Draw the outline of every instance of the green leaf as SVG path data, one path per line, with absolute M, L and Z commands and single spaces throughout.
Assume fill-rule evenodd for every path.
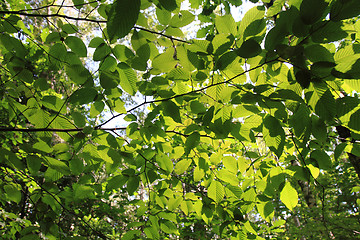
M 330 158 L 326 152 L 320 150 L 316 150 L 312 152 L 311 153 L 310 157 L 314 159 L 318 162 L 319 168 L 326 170 L 330 170 L 332 166 L 332 163 Z
M 313 108 L 318 115 L 326 120 L 331 120 L 335 114 L 336 110 L 336 106 L 334 97 L 331 92 L 330 90 L 325 83 L 321 82 L 313 82 L 312 85 L 314 90 L 308 104 Z
M 103 38 L 99 37 L 96 37 L 92 39 L 89 44 L 89 47 L 94 48 L 96 48 L 102 44 L 104 44 L 105 43 Z
M 127 182 L 127 190 L 129 194 L 130 195 L 131 195 L 138 189 L 139 185 L 139 177 L 135 176 L 133 176 L 129 178 Z
M 241 57 L 246 58 L 251 58 L 256 56 L 260 54 L 262 50 L 258 42 L 255 40 L 251 38 L 251 39 L 246 40 L 241 46 L 239 49 L 235 50 L 236 54 Z
M 90 88 L 84 87 L 86 88 L 81 88 L 77 90 L 70 96 L 69 101 L 70 103 L 75 104 L 81 105 L 89 103 L 93 101 L 95 101 L 94 100 L 98 93 L 97 92 L 94 88 Z
M 308 25 L 313 24 L 318 21 L 322 17 L 324 12 L 327 7 L 328 3 L 324 0 L 303 0 L 300 7 L 300 16 L 303 22 Z
M 41 158 L 35 155 L 28 155 L 26 159 L 27 165 L 29 169 L 32 174 L 36 174 L 39 171 L 42 164 L 42 162 Z
M 77 9 L 81 9 L 83 7 L 84 1 L 85 0 L 72 0 L 72 1 L 74 5 Z
M 61 26 L 61 28 L 65 33 L 69 34 L 73 34 L 78 32 L 79 31 L 78 27 L 72 24 L 63 24 L 65 25 Z M 59 35 L 58 32 L 57 34 Z
M 60 172 L 61 173 L 65 175 L 70 174 L 70 170 L 68 166 L 63 162 L 54 158 L 50 157 L 45 157 L 45 159 L 49 166 L 50 167 L 55 170 Z
M 3 47 L 5 47 L 8 52 L 13 54 L 17 56 L 17 57 L 24 58 L 27 53 L 27 51 L 23 44 L 21 43 L 19 39 L 12 37 L 7 34 L 2 34 L 4 33 L 0 34 L 0 41 Z
M 335 1 L 331 8 L 330 13 L 330 20 L 334 21 L 338 21 L 350 18 L 356 17 L 360 15 L 360 6 L 358 1 L 356 0 L 348 0 L 346 1 L 338 0 L 336 1 Z
M 97 153 L 103 161 L 104 161 L 111 164 L 114 163 L 114 157 L 116 162 L 116 158 L 120 157 L 119 156 L 116 151 L 112 151 L 114 150 L 109 147 L 104 145 L 101 145 L 97 146 Z
M 303 135 L 306 129 L 311 129 L 311 123 L 310 112 L 308 108 L 303 104 L 300 104 L 295 113 L 291 116 L 290 121 L 291 127 L 293 128 L 295 136 L 299 138 Z
M 119 39 L 125 37 L 130 31 L 134 26 L 137 21 L 140 10 L 141 0 L 116 0 L 111 6 L 108 14 L 107 29 L 108 34 L 111 41 L 115 39 Z
M 239 35 L 243 37 L 244 41 L 249 36 L 254 36 L 264 31 L 266 27 L 266 22 L 264 18 L 265 12 L 265 8 L 261 6 L 256 6 L 247 11 L 241 21 L 239 27 L 239 32 L 238 30 Z
M 174 59 L 174 55 L 175 53 L 173 48 L 168 48 L 165 52 L 155 57 L 152 62 L 152 67 L 160 73 L 161 72 L 167 72 L 174 68 L 177 63 L 178 62 Z
M 209 159 L 211 164 L 216 165 L 220 163 L 222 156 L 223 155 L 217 152 L 213 153 L 210 157 L 210 159 Z
M 207 94 L 213 99 L 217 100 L 221 99 L 221 94 L 223 87 L 224 89 L 224 85 L 219 83 L 223 82 L 223 80 L 220 76 L 217 75 L 216 74 L 212 80 L 212 84 L 218 84 L 212 87 L 207 89 Z
M 306 47 L 305 46 L 304 52 L 307 58 L 313 62 L 319 62 L 323 61 L 330 62 L 334 62 L 334 58 L 332 53 L 327 48 L 320 44 L 313 44 Z
M 83 65 L 76 64 L 74 65 L 67 65 L 65 69 L 66 69 L 66 73 L 70 78 L 72 81 L 79 85 L 84 84 L 87 80 L 91 80 L 92 78 L 91 74 L 90 73 Z
M 295 76 L 296 81 L 300 84 L 302 88 L 308 88 L 310 84 L 311 80 L 311 75 L 310 71 L 301 69 L 303 70 L 300 70 L 296 71 Z
M 124 62 L 125 62 L 130 59 L 134 57 L 135 55 L 129 48 L 123 45 L 117 45 L 113 48 L 113 52 L 115 56 L 119 61 Z
M 184 213 L 187 217 L 192 210 L 193 206 L 193 205 L 191 201 L 182 201 L 180 207 L 180 208 Z
M 0 161 L 5 163 L 12 167 L 15 167 L 22 170 L 24 169 L 23 163 L 20 160 L 14 153 L 9 151 L 4 148 L 0 148 L 0 153 L 2 157 Z
M 20 203 L 21 199 L 21 192 L 16 186 L 12 184 L 7 184 L 9 185 L 5 185 L 4 188 L 5 193 L 8 199 L 18 204 Z
M 56 96 L 44 96 L 42 99 L 42 105 L 46 107 L 57 112 L 61 111 L 60 112 L 60 113 L 65 114 L 67 111 L 65 105 L 64 106 L 65 100 L 61 99 Z
M 200 134 L 198 132 L 194 132 L 188 136 L 185 142 L 185 153 L 186 155 L 190 153 L 190 151 L 198 145 L 199 145 L 200 141 Z
M 237 161 L 234 157 L 230 156 L 225 156 L 222 160 L 224 167 L 231 172 L 235 173 L 235 175 L 238 171 Z
M 184 173 L 189 167 L 190 166 L 192 161 L 190 160 L 192 159 L 184 159 L 180 161 L 175 165 L 175 167 L 174 172 L 179 175 Z
M 100 74 L 100 85 L 105 89 L 109 89 L 116 88 L 120 82 L 119 76 L 120 75 L 115 73 L 107 71 L 101 71 Z
M 86 122 L 85 116 L 79 112 L 75 111 L 71 112 L 71 117 L 73 118 L 74 122 L 77 127 L 82 128 L 85 126 Z
M 159 22 L 164 25 L 168 25 L 170 22 L 171 16 L 171 12 L 167 11 L 166 9 L 156 8 L 156 15 Z
M 106 43 L 102 43 L 98 46 L 97 46 L 95 51 L 93 55 L 93 60 L 96 61 L 100 61 L 104 59 L 106 57 L 111 53 L 111 49 Z
M 351 115 L 350 120 L 348 124 L 349 128 L 350 128 L 358 132 L 360 132 L 360 110 L 357 110 L 356 112 Z
M 76 158 L 74 158 L 70 160 L 69 166 L 72 174 L 79 175 L 83 172 L 84 168 L 84 164 L 82 159 Z
M 39 141 L 33 145 L 33 148 L 41 151 L 46 153 L 50 153 L 54 151 L 53 150 L 46 142 L 39 140 L 41 141 Z
M 21 71 L 16 74 L 17 79 L 21 79 L 19 80 L 24 81 L 28 83 L 32 83 L 34 80 L 33 73 L 30 71 L 26 69 L 21 69 Z
M 117 62 L 115 58 L 111 56 L 107 56 L 100 64 L 99 70 L 103 70 L 114 71 L 116 70 Z
M 190 107 L 192 112 L 196 114 L 201 113 L 207 112 L 206 111 L 206 110 L 205 106 L 201 103 L 197 101 L 194 101 L 190 102 Z
M 50 48 L 49 55 L 49 61 L 58 66 L 62 65 L 65 60 L 66 55 L 67 51 L 65 46 L 61 43 L 56 43 Z
M 173 171 L 173 163 L 169 157 L 163 153 L 160 153 L 156 155 L 156 161 L 162 169 L 166 170 L 169 174 L 170 173 Z
M 162 7 L 164 7 L 167 11 L 171 12 L 175 10 L 178 7 L 177 4 L 176 0 L 159 0 L 160 3 Z
M 296 206 L 298 202 L 298 194 L 296 190 L 294 189 L 290 183 L 291 182 L 286 182 L 284 188 L 281 190 L 280 195 L 280 199 L 288 209 L 292 211 L 295 206 L 296 208 Z
M 86 57 L 87 55 L 87 49 L 85 45 L 81 39 L 77 37 L 73 36 L 68 36 L 65 40 L 66 45 L 75 53 L 80 57 Z
M 269 17 L 276 16 L 278 13 L 282 11 L 285 1 L 286 0 L 275 0 L 270 7 L 268 7 L 266 15 Z
M 238 63 L 240 62 L 235 60 L 239 60 L 237 56 L 234 52 L 235 51 L 230 51 L 232 52 L 227 52 L 220 57 L 216 63 L 216 67 L 220 70 L 231 69 L 231 66 L 234 64 L 240 64 Z
M 169 198 L 168 203 L 168 210 L 172 211 L 179 207 L 179 206 L 183 200 L 183 198 L 184 197 L 180 196 L 176 198 Z M 174 215 L 171 219 L 172 221 L 172 218 L 175 222 L 176 220 L 175 213 Z
M 106 104 L 102 101 L 98 101 L 94 102 L 91 106 L 90 111 L 90 117 L 98 117 L 104 109 L 105 105 Z
M 235 36 L 237 33 L 237 27 L 235 21 L 232 16 L 233 15 L 228 14 L 223 16 L 216 15 L 215 21 L 215 25 L 217 29 L 220 34 L 222 33 L 227 34 L 231 34 Z
M 355 90 L 353 91 L 360 92 L 360 81 L 355 79 L 353 80 L 344 80 L 345 86 L 346 86 L 352 90 L 349 91 Z
M 180 123 L 182 122 L 181 119 L 179 108 L 173 101 L 169 100 L 162 102 L 161 105 L 165 116 L 169 116 L 170 117 L 176 122 Z
M 215 180 L 214 181 L 213 180 L 208 188 L 207 194 L 209 198 L 213 199 L 216 203 L 220 203 L 223 199 L 225 195 L 225 190 L 223 185 L 219 182 Z
M 263 123 L 263 131 L 264 139 L 266 144 L 269 148 L 272 151 L 276 154 L 279 159 L 281 155 L 282 155 L 285 143 L 285 133 L 279 121 L 279 120 L 272 116 L 269 115 L 264 118 Z
M 347 37 L 348 33 L 343 29 L 343 25 L 342 22 L 324 21 L 317 23 L 312 26 L 313 31 L 314 31 L 311 37 L 312 40 L 317 43 L 328 43 L 337 41 Z
M 178 28 L 183 27 L 193 22 L 195 18 L 195 16 L 191 13 L 188 11 L 181 10 L 179 14 L 174 15 L 171 19 L 170 24 L 173 27 Z
M 136 74 L 132 68 L 130 67 L 125 63 L 119 63 L 117 67 L 117 70 L 119 74 L 120 81 L 120 85 L 124 91 L 125 91 L 131 95 L 135 95 L 135 94 L 137 90 L 136 84 L 137 82 L 137 78 Z
M 331 75 L 333 68 L 337 65 L 333 62 L 332 62 L 320 61 L 322 62 L 317 62 L 311 65 L 311 71 L 314 76 L 316 76 L 316 78 L 325 79 L 328 81 L 333 80 L 336 78 Z
M 282 44 L 285 42 L 285 37 L 287 34 L 288 33 L 286 28 L 281 26 L 276 26 L 270 30 L 267 34 L 265 40 L 265 49 L 269 51 L 275 49 L 277 45 Z
M 238 186 L 239 184 L 239 180 L 236 175 L 237 171 L 237 169 L 233 171 L 230 171 L 226 169 L 221 169 L 217 172 L 216 177 L 220 180 L 230 184 L 233 186 Z
M 82 185 L 78 184 L 75 184 L 73 187 L 74 191 L 74 197 L 79 200 L 90 198 L 95 198 L 94 191 L 94 189 L 89 186 Z
M 176 234 L 178 230 L 177 229 L 177 228 L 174 223 L 170 222 L 172 221 L 164 220 L 165 221 L 161 222 L 160 227 L 163 232 L 167 234 Z
M 263 219 L 264 218 L 266 221 L 270 222 L 272 219 L 274 215 L 274 210 L 275 210 L 274 206 L 272 202 L 263 202 L 261 203 L 256 205 L 257 208 L 259 213 Z
M 127 232 L 123 235 L 122 235 L 121 239 L 128 240 L 136 239 L 138 235 L 139 237 L 141 233 L 141 231 L 139 230 L 130 230 Z
M 228 1 L 231 5 L 236 6 L 236 7 L 241 6 L 242 2 L 242 0 L 228 0 Z
M 337 77 L 345 78 L 350 79 L 356 79 L 360 78 L 360 69 L 359 71 L 360 63 L 360 55 L 359 53 L 351 55 L 347 56 L 346 56 L 336 60 L 336 64 L 337 64 L 335 68 L 336 72 L 333 72 L 333 75 Z
M 127 182 L 128 178 L 127 176 L 121 175 L 117 175 L 113 177 L 108 181 L 106 188 L 106 191 L 110 191 L 114 189 L 116 189 L 115 190 L 120 188 Z
M 224 53 L 230 49 L 234 41 L 234 37 L 230 35 L 231 36 L 224 34 L 217 34 L 212 40 L 213 51 L 215 54 L 216 55 L 220 55 Z

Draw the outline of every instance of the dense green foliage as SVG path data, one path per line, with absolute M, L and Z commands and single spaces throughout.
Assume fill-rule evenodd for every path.
M 244 4 L 241 0 L 58 0 L 2 0 L 0 7 L 0 239 L 292 239 L 359 239 L 360 207 L 360 65 L 360 3 L 356 0 L 250 0 L 255 4 L 237 23 L 231 13 Z

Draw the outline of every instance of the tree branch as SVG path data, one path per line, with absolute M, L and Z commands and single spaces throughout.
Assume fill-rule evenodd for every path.
M 63 129 L 45 128 L 26 128 L 0 128 L 0 132 L 80 132 L 84 130 L 84 128 Z M 92 129 L 95 130 L 113 131 L 120 130 L 126 130 L 126 127 L 114 128 L 98 128 L 96 127 Z
M 243 72 L 238 74 L 231 78 L 225 81 L 211 84 L 207 86 L 203 87 L 199 89 L 193 90 L 189 92 L 172 96 L 172 97 L 161 99 L 157 99 L 150 101 L 146 101 L 132 108 L 126 112 L 126 114 L 144 105 L 159 102 L 164 102 L 173 99 L 191 94 L 200 92 L 209 88 L 219 85 L 229 83 L 235 79 L 247 73 L 256 69 L 260 68 L 265 65 L 272 62 L 278 61 L 277 57 L 276 59 L 270 60 L 256 66 Z M 111 121 L 116 118 L 124 114 L 125 113 L 121 113 L 114 116 L 113 116 L 104 122 L 98 125 L 97 127 L 100 127 Z
M 18 11 L 12 11 L 2 10 L 1 12 L 0 10 L 0 14 L 11 14 L 23 16 L 32 17 L 40 17 L 44 18 L 53 17 L 57 17 L 74 20 L 77 21 L 84 21 L 98 23 L 104 23 L 108 22 L 105 20 L 91 19 L 87 18 L 75 17 L 59 14 L 58 13 L 54 14 L 39 14 L 29 13 Z
M 40 14 L 30 13 L 19 11 L 12 11 L 2 10 L 1 12 L 0 10 L 0 14 L 11 14 L 23 16 L 32 17 L 40 17 L 44 18 L 53 17 L 58 17 L 66 19 L 68 19 L 76 21 L 84 21 L 96 23 L 107 23 L 107 20 L 94 19 L 78 17 L 74 17 L 61 14 L 57 13 L 53 14 Z M 171 39 L 169 40 L 174 40 L 180 42 L 190 44 L 190 42 L 178 38 L 158 32 L 148 29 L 142 27 L 134 26 L 134 29 L 146 31 L 150 33 L 159 35 Z

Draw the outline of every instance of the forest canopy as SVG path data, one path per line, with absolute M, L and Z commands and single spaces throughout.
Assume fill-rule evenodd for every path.
M 360 239 L 360 20 L 360 5 L 358 0 L 64 0 L 1 0 L 0 8 L 0 239 L 7 239 L 331 239 Z

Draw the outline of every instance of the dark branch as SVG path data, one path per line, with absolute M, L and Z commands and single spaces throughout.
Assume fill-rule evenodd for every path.
M 49 5 L 36 8 L 29 9 L 25 9 L 19 10 L 19 12 L 23 12 L 38 11 L 43 9 L 52 8 L 60 7 L 63 8 L 72 8 L 82 6 L 89 5 L 93 3 L 95 3 L 98 1 L 93 1 L 85 3 L 80 3 L 72 5 L 65 5 L 51 4 Z
M 0 132 L 80 132 L 84 130 L 84 128 L 62 129 L 46 128 L 29 128 L 25 129 L 19 128 L 0 128 Z M 120 130 L 126 130 L 126 128 L 125 127 L 117 128 L 96 128 L 96 127 L 92 129 L 95 130 L 113 131 Z
M 11 14 L 23 16 L 32 17 L 40 17 L 44 18 L 53 17 L 57 17 L 78 21 L 84 21 L 96 23 L 107 23 L 107 21 L 106 20 L 94 19 L 78 17 L 74 17 L 56 13 L 54 14 L 40 14 L 30 13 L 19 11 L 10 11 L 2 10 L 1 12 L 0 10 L 0 14 Z M 141 27 L 134 26 L 134 29 L 146 31 L 150 33 L 159 35 L 170 39 L 176 41 L 185 43 L 190 44 L 190 42 L 178 38 L 174 38 L 173 36 L 168 35 Z
M 23 12 L 17 11 L 7 11 L 2 10 L 1 12 L 0 10 L 0 14 L 11 14 L 24 16 L 31 17 L 40 17 L 44 18 L 53 17 L 57 17 L 69 19 L 77 21 L 84 21 L 98 23 L 105 23 L 108 21 L 104 20 L 95 19 L 76 17 L 68 16 L 56 13 L 57 14 L 36 14 Z
M 190 44 L 192 43 L 190 42 L 188 42 L 188 41 L 176 38 L 173 37 L 162 33 L 147 29 L 146 28 L 138 27 L 135 26 L 134 29 L 146 31 L 150 33 L 156 34 L 170 39 L 171 40 L 172 40 L 185 43 Z
M 256 69 L 260 68 L 265 65 L 272 62 L 278 61 L 278 59 L 274 59 L 265 62 L 245 71 L 236 75 L 225 81 L 211 84 L 209 85 L 196 90 L 193 90 L 189 92 L 172 96 L 172 97 L 162 99 L 158 99 L 150 101 L 146 101 L 134 107 L 127 111 L 127 113 L 131 112 L 140 107 L 147 104 L 155 103 L 159 102 L 163 102 L 180 97 L 200 92 L 212 87 L 223 84 L 229 83 L 235 79 L 247 73 Z M 98 125 L 97 127 L 100 127 L 111 121 L 116 118 L 124 114 L 125 113 L 120 113 L 110 118 L 104 122 Z

